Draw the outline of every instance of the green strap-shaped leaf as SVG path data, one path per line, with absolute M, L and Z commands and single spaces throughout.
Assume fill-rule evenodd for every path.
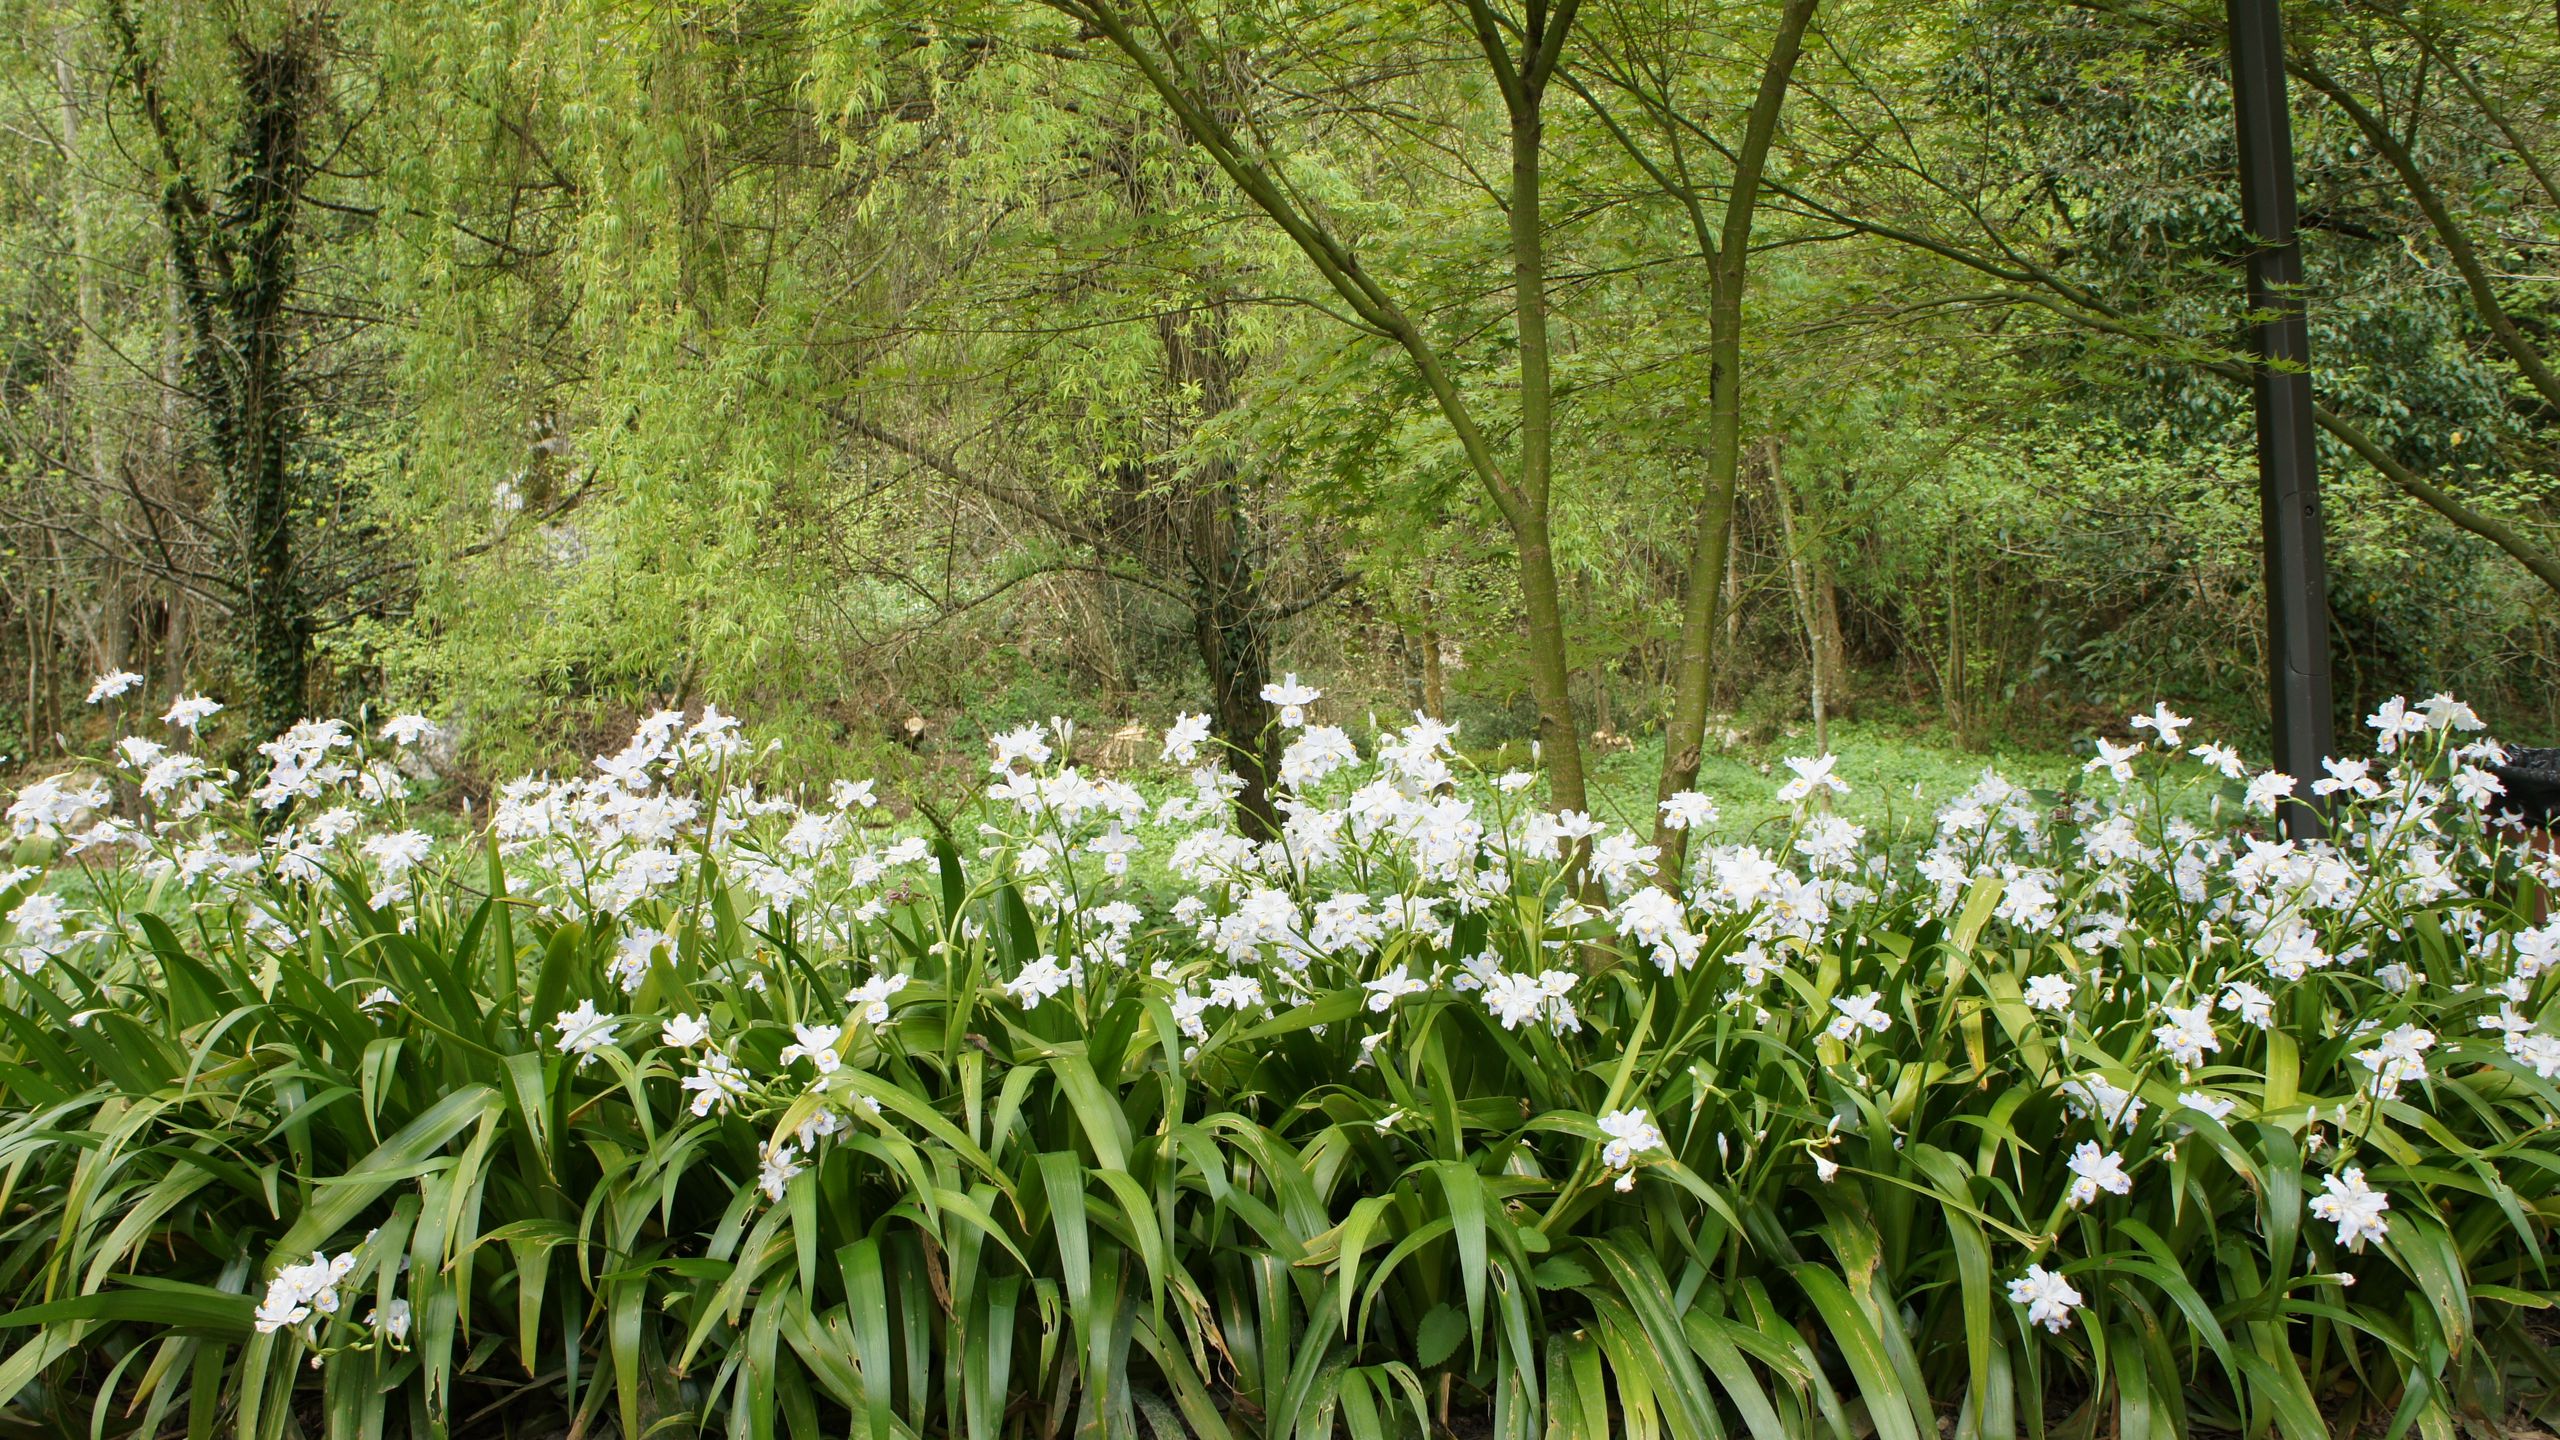
M 252 1333 L 256 1301 L 251 1297 L 200 1286 L 163 1282 L 144 1288 L 117 1289 L 36 1305 L 0 1315 L 0 1327 L 60 1325 L 70 1321 L 133 1322 L 184 1333 L 243 1339 Z
M 1922 1440 L 1913 1423 L 1913 1413 L 1929 1409 L 1929 1397 L 1905 1395 L 1881 1340 L 1839 1276 L 1825 1266 L 1801 1263 L 1790 1270 L 1830 1331 L 1866 1403 L 1879 1440 Z
M 1632 1311 L 1638 1330 L 1629 1340 L 1641 1340 L 1652 1389 L 1663 1406 L 1663 1415 L 1675 1440 L 1708 1440 L 1721 1434 L 1710 1392 L 1691 1352 L 1685 1329 L 1678 1318 L 1676 1295 L 1658 1263 L 1630 1237 L 1613 1236 L 1594 1241 L 1591 1248 L 1609 1281 L 1608 1293 Z
M 451 1093 L 426 1110 L 339 1177 L 341 1183 L 324 1187 L 277 1243 L 274 1254 L 296 1260 L 314 1251 L 344 1228 L 401 1178 L 415 1176 L 417 1168 L 465 1128 L 493 1112 L 502 1103 L 494 1089 L 475 1083 Z
M 892 1400 L 887 1288 L 877 1238 L 866 1237 L 841 1248 L 837 1257 L 846 1289 L 846 1312 L 855 1337 L 855 1356 L 862 1384 L 865 1415 L 872 1440 L 884 1440 L 891 1434 Z

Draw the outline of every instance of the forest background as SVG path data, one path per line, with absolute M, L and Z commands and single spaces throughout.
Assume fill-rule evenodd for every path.
M 1153 726 L 1206 710 L 1256 781 L 1265 685 L 1302 672 L 1342 715 L 1443 714 L 1472 750 L 1542 741 L 1558 804 L 1584 804 L 1586 761 L 1640 811 L 1722 757 L 1831 744 L 1834 726 L 1963 748 L 2053 747 L 2159 697 L 2256 734 L 2264 647 L 2233 138 L 2220 5 L 2189 0 L 1522 0 L 198 0 L 6 0 L 0 95 L 0 753 L 36 767 L 92 744 L 91 677 L 139 670 L 155 704 L 208 690 L 241 749 L 300 713 L 423 708 L 448 726 L 459 784 L 593 752 L 651 707 L 713 702 L 783 736 L 808 774 L 976 756 L 985 732 L 1057 713 Z M 2387 694 L 2456 690 L 2517 739 L 2560 730 L 2554 459 L 2560 444 L 2560 7 L 2517 0 L 2321 0 L 2287 5 L 2342 731 Z M 1153 755 L 1135 730 L 1096 738 L 1106 761 Z

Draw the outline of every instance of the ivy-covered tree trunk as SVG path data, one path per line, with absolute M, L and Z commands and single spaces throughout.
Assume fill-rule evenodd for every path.
M 108 0 L 108 19 L 120 51 L 122 77 L 156 142 L 163 171 L 160 206 L 188 333 L 187 386 L 206 429 L 236 568 L 229 577 L 249 690 L 244 707 L 257 734 L 274 735 L 298 719 L 303 707 L 311 627 L 306 591 L 296 570 L 292 302 L 297 276 L 298 216 L 311 165 L 305 142 L 321 74 L 322 20 L 304 20 L 256 37 L 236 32 L 229 38 L 238 110 L 219 185 L 205 182 L 174 123 L 151 52 L 122 0 Z
M 258 729 L 277 733 L 299 717 L 303 702 L 309 625 L 294 567 L 292 482 L 288 449 L 292 420 L 285 390 L 285 304 L 295 276 L 294 213 L 303 170 L 302 129 L 309 63 L 290 35 L 272 49 L 238 51 L 247 123 L 239 156 L 242 172 L 232 188 L 241 243 L 227 299 L 237 379 L 228 408 L 229 443 L 218 444 L 226 502 L 243 551 L 247 649 Z

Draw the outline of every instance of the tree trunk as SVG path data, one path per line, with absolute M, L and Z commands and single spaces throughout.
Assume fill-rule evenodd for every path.
M 1773 436 L 1763 441 L 1761 460 L 1773 503 L 1778 507 L 1788 552 L 1791 580 L 1812 666 L 1812 685 L 1822 698 L 1821 710 L 1836 714 L 1846 690 L 1845 642 L 1840 627 L 1836 588 L 1828 560 L 1828 545 L 1817 519 L 1808 508 L 1797 525 L 1799 498 L 1786 476 L 1781 439 Z
M 1234 799 L 1238 822 L 1245 834 L 1262 839 L 1277 835 L 1279 817 L 1270 791 L 1278 771 L 1279 732 L 1260 693 L 1271 680 L 1270 607 L 1249 556 L 1248 525 L 1229 463 L 1221 459 L 1210 466 L 1220 472 L 1191 504 L 1190 524 L 1194 635 L 1207 675 L 1213 733 L 1225 748 L 1242 786 Z
M 1826 693 L 1833 715 L 1845 713 L 1853 679 L 1842 625 L 1839 594 L 1833 557 L 1835 536 L 1822 523 L 1825 518 L 1808 506 L 1804 514 L 1811 529 L 1806 554 L 1816 636 Z
M 1809 700 L 1816 754 L 1828 754 L 1827 660 L 1806 556 L 1807 540 L 1795 521 L 1793 502 L 1782 476 L 1781 440 L 1771 435 L 1754 446 L 1754 464 L 1767 486 L 1780 523 L 1782 543 L 1786 552 L 1790 594 L 1806 646 Z
M 1838 588 L 1828 546 L 1817 540 L 1808 559 L 1817 640 L 1821 649 L 1824 682 L 1835 714 L 1847 708 L 1851 678 L 1840 614 Z
M 1750 244 L 1764 164 L 1799 54 L 1802 37 L 1819 0 L 1787 0 L 1765 61 L 1742 145 L 1738 148 L 1720 236 L 1710 237 L 1693 189 L 1682 192 L 1709 276 L 1709 429 L 1704 492 L 1696 513 L 1672 709 L 1666 727 L 1657 799 L 1664 801 L 1694 785 L 1703 757 L 1704 730 L 1716 659 L 1715 644 L 1735 507 L 1741 424 L 1743 306 Z M 1659 850 L 1658 875 L 1668 884 L 1684 871 L 1688 835 L 1657 811 L 1654 841 Z
M 1434 722 L 1445 719 L 1445 677 L 1441 637 L 1437 627 L 1436 606 L 1427 587 L 1422 593 L 1423 628 L 1422 641 L 1423 703 L 1425 712 Z
M 1723 645 L 1728 653 L 1739 644 L 1743 616 L 1741 603 L 1744 577 L 1744 560 L 1741 527 L 1738 523 L 1727 526 L 1727 551 L 1720 602 Z M 1732 701 L 1730 667 L 1719 666 L 1711 677 L 1711 687 L 1729 706 Z
M 16 757 L 21 763 L 31 763 L 40 751 L 38 737 L 42 734 L 43 712 L 39 694 L 39 660 L 38 599 L 31 586 L 20 602 L 26 650 L 24 725 L 24 755 Z
M 172 704 L 190 691 L 188 672 L 190 657 L 191 602 L 184 592 L 172 591 L 166 603 L 165 624 L 160 647 L 163 704 Z
M 295 217 L 305 167 L 302 130 L 312 74 L 310 58 L 290 34 L 271 49 L 240 52 L 241 81 L 247 103 L 247 171 L 234 189 L 245 207 L 241 270 L 233 276 L 230 303 L 238 380 L 227 440 L 216 427 L 227 497 L 247 555 L 246 624 L 255 721 L 261 734 L 276 735 L 301 717 L 306 685 L 309 626 L 294 555 L 293 481 L 289 451 L 294 422 L 287 387 L 288 299 L 297 276 Z
M 1236 461 L 1224 454 L 1201 456 L 1176 483 L 1182 496 L 1175 513 L 1181 562 L 1190 575 L 1194 642 L 1206 669 L 1213 734 L 1224 746 L 1242 786 L 1234 800 L 1242 832 L 1261 839 L 1278 835 L 1279 815 L 1270 791 L 1278 772 L 1279 733 L 1260 692 L 1271 680 L 1273 608 L 1256 564 L 1256 546 Z M 1195 390 L 1202 422 L 1233 408 L 1238 364 L 1230 344 L 1228 315 L 1223 303 L 1211 303 L 1188 317 L 1168 312 L 1157 321 L 1168 377 L 1177 391 Z
M 78 330 L 71 367 L 70 413 L 82 436 L 90 490 L 101 509 L 114 516 L 130 508 L 114 489 L 116 470 L 112 431 L 106 422 L 109 349 L 91 209 L 81 159 L 83 120 L 73 58 L 79 32 L 67 27 L 56 32 L 54 65 L 61 147 L 65 158 L 63 204 L 70 222 Z M 101 670 L 125 669 L 133 651 L 132 603 L 122 566 L 110 557 L 101 564 L 94 656 Z
M 1259 606 L 1233 604 L 1232 591 L 1206 596 L 1195 610 L 1195 638 L 1208 673 L 1213 732 L 1227 749 L 1232 764 L 1244 787 L 1235 796 L 1236 815 L 1243 833 L 1262 839 L 1277 835 L 1279 818 L 1270 790 L 1278 768 L 1278 732 L 1259 692 L 1271 681 L 1269 639 Z
M 1543 241 L 1541 92 L 1524 88 L 1513 100 L 1510 112 L 1512 171 L 1508 203 L 1512 248 L 1516 329 L 1519 341 L 1520 423 L 1519 508 L 1509 516 L 1516 546 L 1529 652 L 1529 672 L 1553 807 L 1559 810 L 1588 810 L 1580 733 L 1570 694 L 1571 665 L 1552 547 L 1549 504 L 1552 478 L 1553 408 Z
M 1952 529 L 1947 544 L 1946 580 L 1946 660 L 1941 673 L 1942 699 L 1947 723 L 1961 744 L 1967 730 L 1966 690 L 1967 686 L 1962 583 L 1958 570 L 1959 548 Z
M 1518 534 L 1520 583 L 1526 620 L 1532 694 L 1538 710 L 1542 757 L 1549 779 L 1551 803 L 1557 810 L 1586 810 L 1587 794 L 1578 733 L 1571 706 L 1568 658 L 1547 522 L 1542 513 L 1520 527 Z
M 301 717 L 311 623 L 296 567 L 292 299 L 298 276 L 298 203 L 311 172 L 304 128 L 319 85 L 325 20 L 291 25 L 269 38 L 233 33 L 231 48 L 241 107 L 222 184 L 209 183 L 195 174 L 159 87 L 159 72 L 123 0 L 110 0 L 106 8 L 124 79 L 136 97 L 163 164 L 160 206 L 188 328 L 188 389 L 208 429 L 218 489 L 236 554 L 239 627 L 249 683 L 245 709 L 255 736 L 274 736 Z
M 60 675 L 59 636 L 60 591 L 50 584 L 44 592 L 44 616 L 41 635 L 42 693 L 45 711 L 45 733 L 57 752 L 63 748 L 63 728 Z M 58 548 L 52 558 L 58 569 L 59 557 Z

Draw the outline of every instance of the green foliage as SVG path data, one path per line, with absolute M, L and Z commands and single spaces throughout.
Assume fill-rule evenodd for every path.
M 244 2 L 138 8 L 182 158 L 212 176 L 236 127 L 230 49 L 325 14 L 325 68 L 289 358 L 317 709 L 418 702 L 452 722 L 477 774 L 574 759 L 635 712 L 713 693 L 769 722 L 814 769 L 867 757 L 908 713 L 954 735 L 1085 695 L 1112 713 L 1207 703 L 1185 504 L 1225 496 L 1264 648 L 1401 710 L 1420 700 L 1426 635 L 1462 654 L 1439 699 L 1488 741 L 1534 723 L 1515 542 L 1396 342 L 1358 324 L 1110 46 L 1048 7 L 935 0 L 748 0 L 722 5 Z M 1716 710 L 1805 717 L 1811 667 L 1790 562 L 1809 560 L 1841 631 L 1827 710 L 1934 714 L 1964 742 L 2019 729 L 2057 735 L 2155 690 L 2236 719 L 2259 665 L 2244 389 L 2209 371 L 2237 339 L 2240 247 L 2217 11 L 2149 0 L 2099 9 L 1969 0 L 1919 13 L 1826 5 L 1780 121 L 1750 269 L 1743 437 L 1784 456 L 1785 509 L 1747 464 Z M 78 749 L 88 677 L 134 667 L 167 696 L 244 674 L 235 528 L 211 501 L 208 437 L 186 410 L 150 124 L 118 70 L 102 0 L 13 0 L 0 173 L 0 394 L 0 649 L 12 755 Z M 1580 10 L 1541 137 L 1555 387 L 1552 546 L 1579 732 L 1650 733 L 1668 711 L 1697 514 L 1708 487 L 1709 297 L 1689 200 L 1715 215 L 1777 5 L 1612 0 Z M 1256 148 L 1416 321 L 1510 463 L 1521 447 L 1501 104 L 1465 27 L 1434 7 L 1225 0 L 1197 6 L 1197 63 L 1235 56 Z M 2334 96 L 2303 80 L 2295 96 L 2318 395 L 2435 484 L 2542 545 L 2553 471 L 2549 413 L 2412 189 Z M 2529 0 L 2324 5 L 2290 16 L 2296 59 L 2393 121 L 2520 336 L 2547 335 L 2557 45 Z M 2549 727 L 2560 668 L 2546 589 L 2336 448 L 2326 453 L 2342 710 L 2454 685 L 2503 719 Z M 1217 387 L 1176 363 L 1177 341 L 1216 357 Z M 1608 122 L 1685 175 L 1664 185 Z

